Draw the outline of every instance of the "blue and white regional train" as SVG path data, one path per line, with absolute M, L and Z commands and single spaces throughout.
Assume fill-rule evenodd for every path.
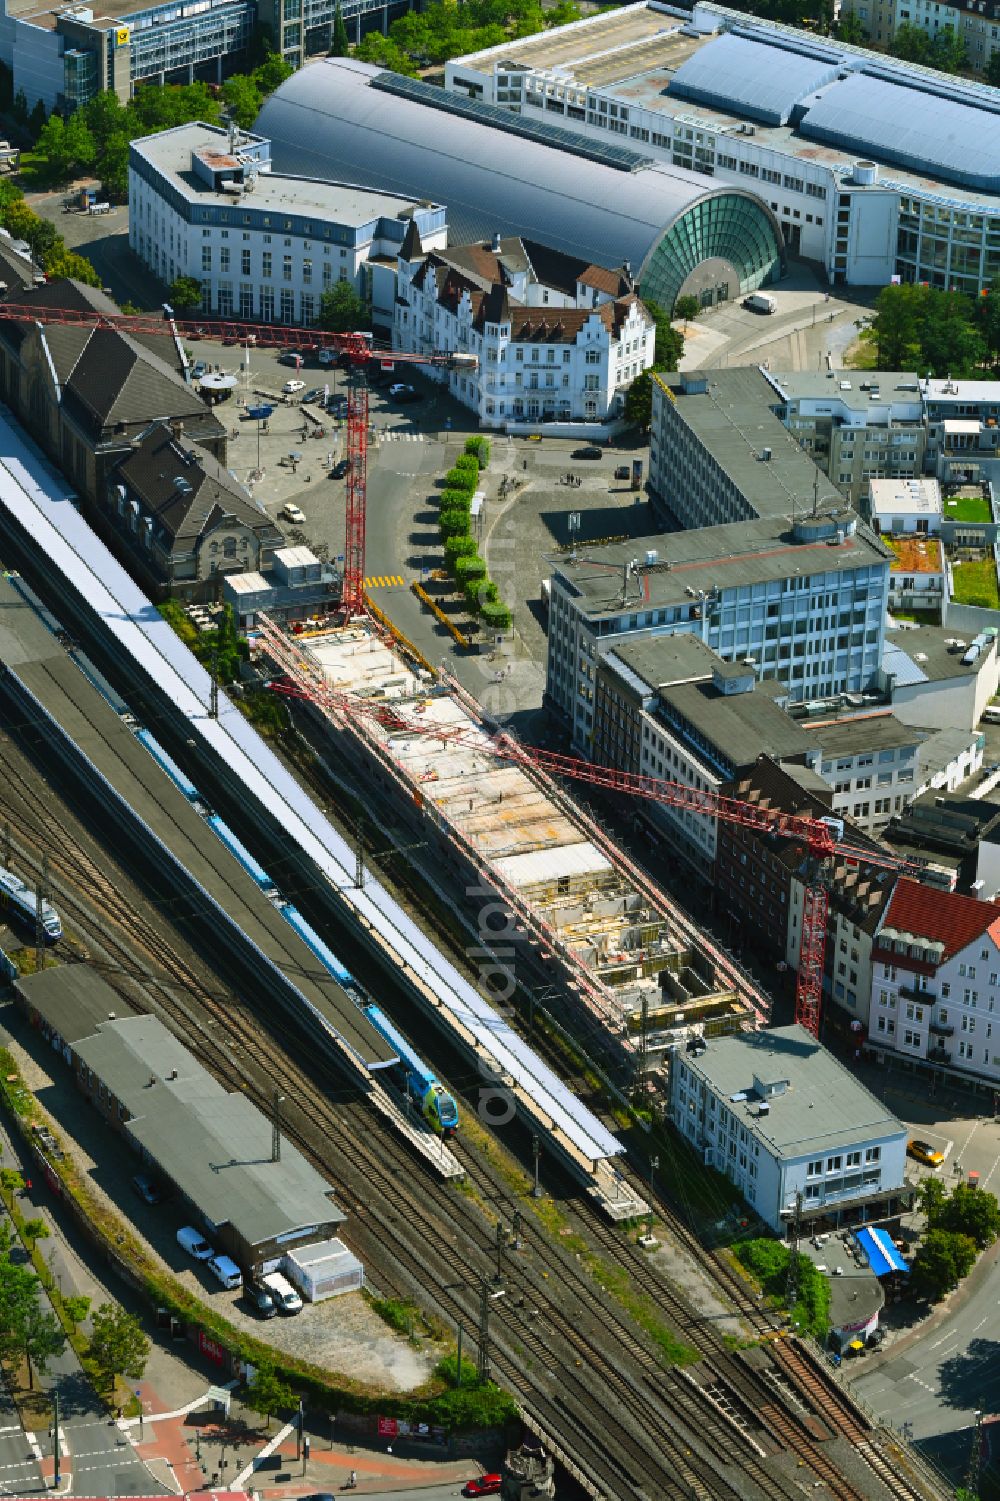
M 6 908 L 33 932 L 36 924 L 37 895 L 20 877 L 0 867 L 0 905 Z M 52 945 L 63 936 L 63 928 L 57 911 L 47 900 L 43 899 L 41 911 L 42 924 L 46 941 Z
M 419 1102 L 422 1114 L 432 1128 L 446 1137 L 454 1134 L 460 1124 L 456 1101 L 380 1009 L 372 1002 L 368 993 L 316 932 L 297 908 L 285 899 L 274 881 L 228 825 L 204 806 L 197 788 L 147 730 L 137 729 L 137 737 L 186 798 L 203 813 L 206 823 L 324 967 L 365 1014 L 370 1023 L 398 1054 L 402 1089 Z

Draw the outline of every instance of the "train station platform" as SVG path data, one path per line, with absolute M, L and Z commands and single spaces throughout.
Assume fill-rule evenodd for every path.
M 379 1071 L 391 1066 L 396 1055 L 206 823 L 207 804 L 192 802 L 172 781 L 38 612 L 18 578 L 0 578 L 0 693 L 40 726 L 58 761 L 104 816 L 111 812 L 122 848 L 141 856 L 171 890 L 171 918 L 217 967 L 220 953 L 227 956 L 226 979 L 269 1007 L 281 1004 L 295 1030 L 311 1035 L 365 1092 L 370 1101 L 438 1175 L 454 1178 L 464 1171 L 455 1157 L 421 1118 L 411 1119 L 379 1080 Z

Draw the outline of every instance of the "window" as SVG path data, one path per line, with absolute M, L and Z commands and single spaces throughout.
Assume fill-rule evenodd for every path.
M 283 263 L 282 278 L 284 282 L 290 282 L 292 279 L 292 260 L 291 256 L 283 256 Z
M 264 279 L 270 279 L 272 276 L 272 253 L 268 251 L 262 252 L 262 275 Z
M 876 1146 L 865 1149 L 865 1164 L 876 1163 L 880 1161 L 881 1153 L 881 1148 Z
M 212 254 L 210 245 L 202 245 L 201 268 L 203 272 L 212 270 Z
M 241 274 L 248 277 L 251 273 L 251 253 L 249 249 L 241 249 Z
M 823 1169 L 823 1159 L 816 1159 L 807 1163 L 807 1177 L 812 1177 L 821 1176 Z
M 842 1155 L 836 1155 L 827 1158 L 827 1173 L 831 1172 L 840 1171 L 842 1167 Z

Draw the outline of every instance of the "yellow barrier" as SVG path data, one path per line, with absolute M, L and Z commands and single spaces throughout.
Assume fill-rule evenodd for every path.
M 437 673 L 432 665 L 426 658 L 379 607 L 374 604 L 366 591 L 363 596 L 368 611 L 378 624 L 390 633 L 400 646 L 427 671 L 437 677 Z
M 465 649 L 469 649 L 470 643 L 468 639 L 452 621 L 420 584 L 415 581 L 410 586 L 417 597 L 431 612 L 437 620 L 447 628 L 457 643 Z

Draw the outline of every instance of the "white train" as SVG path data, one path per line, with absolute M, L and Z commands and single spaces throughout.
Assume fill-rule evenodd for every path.
M 37 906 L 37 894 L 17 875 L 0 867 L 0 907 L 9 910 L 33 935 L 35 927 Z M 55 943 L 62 937 L 63 929 L 57 910 L 44 898 L 41 911 L 42 923 L 47 943 Z

